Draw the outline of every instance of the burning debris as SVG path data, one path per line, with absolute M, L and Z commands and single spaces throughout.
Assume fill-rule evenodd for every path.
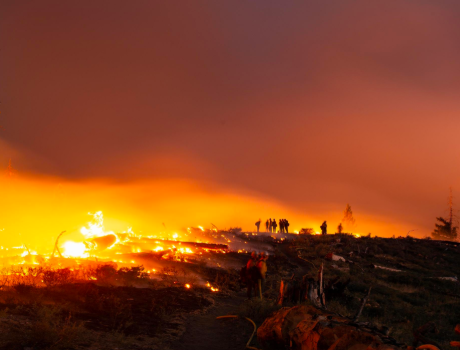
M 91 273 L 96 270 L 105 271 L 112 276 L 112 283 L 120 284 L 116 271 L 142 268 L 142 276 L 151 280 L 159 280 L 166 276 L 178 275 L 177 271 L 171 271 L 170 266 L 177 266 L 184 274 L 183 280 L 175 278 L 172 284 L 181 284 L 187 289 L 203 287 L 217 293 L 221 290 L 198 271 L 203 264 L 219 268 L 223 265 L 238 266 L 240 262 L 232 256 L 246 251 L 243 246 L 249 248 L 252 236 L 235 229 L 221 231 L 213 224 L 208 230 L 201 226 L 187 228 L 181 233 L 153 235 L 136 235 L 131 228 L 119 234 L 105 229 L 103 212 L 91 214 L 93 220 L 80 229 L 81 241 L 65 239 L 69 233 L 63 231 L 57 237 L 51 254 L 39 254 L 23 246 L 3 249 L 0 262 L 4 266 L 2 274 L 6 285 L 12 285 L 34 279 L 33 286 L 46 286 L 48 279 L 43 275 L 66 275 L 69 281 L 95 281 L 108 280 L 99 273 Z M 266 249 L 273 249 L 269 245 Z M 217 255 L 223 258 L 216 259 Z M 17 282 L 22 277 L 23 281 Z

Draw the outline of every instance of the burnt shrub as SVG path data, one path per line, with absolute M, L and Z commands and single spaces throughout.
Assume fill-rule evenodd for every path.
M 173 286 L 178 282 L 178 278 L 179 272 L 177 268 L 173 267 L 164 267 L 161 271 L 161 279 L 164 285 L 168 287 L 172 287 Z
M 106 320 L 105 325 L 107 323 L 109 330 L 124 331 L 131 326 L 133 317 L 132 316 L 131 304 L 124 300 L 118 297 L 113 293 L 111 288 L 104 287 L 104 289 L 100 289 L 100 287 L 92 286 L 85 291 L 83 306 L 86 310 Z
M 115 281 L 117 276 L 117 272 L 116 267 L 110 264 L 106 264 L 102 265 L 98 265 L 94 271 L 91 277 L 96 279 L 100 284 L 104 284 L 106 285 L 111 284 Z
M 228 229 L 228 233 L 229 232 L 233 234 L 241 234 L 242 230 L 242 228 L 240 227 L 231 227 Z
M 120 283 L 125 286 L 133 286 L 135 283 L 140 281 L 149 279 L 149 277 L 148 273 L 144 272 L 144 268 L 142 265 L 140 266 L 128 268 L 129 267 L 123 267 L 118 270 L 117 274 L 117 278 Z
M 19 283 L 13 286 L 14 290 L 20 294 L 24 295 L 28 295 L 32 292 L 31 291 L 35 289 L 34 287 L 25 283 Z
M 49 269 L 43 272 L 43 282 L 49 287 L 66 284 L 73 282 L 74 279 L 72 275 L 72 271 L 68 268 L 53 270 Z

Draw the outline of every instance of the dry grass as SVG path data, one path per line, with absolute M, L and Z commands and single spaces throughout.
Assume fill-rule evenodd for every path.
M 59 307 L 39 304 L 33 304 L 25 308 L 19 305 L 16 310 L 11 310 L 13 315 L 8 315 L 4 310 L 1 326 L 3 330 L 0 335 L 0 342 L 5 347 L 12 350 L 28 347 L 36 349 L 58 350 L 65 349 L 74 349 L 86 338 L 86 330 L 82 323 L 74 321 L 70 314 L 64 315 Z M 30 317 L 21 316 L 25 314 Z

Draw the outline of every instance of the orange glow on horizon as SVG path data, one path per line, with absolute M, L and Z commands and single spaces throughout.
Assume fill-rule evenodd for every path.
M 63 255 L 83 257 L 86 253 L 83 242 L 113 234 L 119 242 L 118 233 L 123 233 L 127 236 L 135 234 L 139 237 L 156 237 L 160 239 L 183 241 L 196 241 L 200 239 L 189 227 L 190 223 L 199 222 L 198 228 L 202 233 L 205 229 L 215 231 L 214 223 L 219 229 L 234 227 L 241 227 L 246 231 L 254 231 L 254 218 L 265 217 L 273 217 L 273 213 L 280 213 L 277 217 L 287 217 L 291 223 L 292 233 L 304 227 L 319 227 L 324 217 L 330 218 L 328 222 L 341 221 L 342 206 L 337 206 L 337 210 L 325 213 L 305 215 L 265 198 L 253 195 L 232 193 L 223 189 L 210 191 L 195 182 L 183 180 L 148 180 L 126 183 L 117 183 L 99 180 L 69 181 L 58 178 L 46 177 L 18 176 L 13 179 L 0 176 L 0 184 L 3 190 L 0 206 L 3 215 L 0 225 L 2 237 L 2 247 L 26 246 L 40 254 L 52 252 L 56 239 L 60 232 L 66 231 L 59 240 Z M 390 237 L 395 234 L 395 226 L 401 232 L 407 232 L 403 225 L 390 226 L 384 223 L 382 219 L 375 219 L 358 212 L 357 216 L 360 227 L 368 227 L 371 234 Z M 193 252 L 190 248 L 176 245 L 177 250 L 185 254 Z M 95 213 L 92 221 L 88 219 L 88 211 Z M 165 249 L 160 244 L 152 248 L 158 251 Z

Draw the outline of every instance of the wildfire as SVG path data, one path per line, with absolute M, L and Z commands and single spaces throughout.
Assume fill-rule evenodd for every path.
M 158 258 L 188 262 L 187 255 L 196 254 L 202 255 L 202 254 L 210 251 L 215 252 L 225 253 L 228 248 L 227 244 L 217 243 L 212 243 L 208 239 L 218 239 L 227 243 L 232 242 L 224 235 L 214 235 L 215 231 L 211 229 L 204 229 L 202 226 L 187 228 L 184 235 L 187 236 L 191 233 L 195 235 L 203 233 L 204 237 L 209 238 L 203 241 L 195 236 L 193 241 L 183 240 L 180 234 L 175 232 L 170 236 L 166 233 L 161 234 L 167 238 L 165 239 L 152 235 L 144 236 L 135 234 L 131 228 L 120 233 L 105 230 L 103 213 L 100 210 L 92 215 L 93 220 L 79 230 L 83 236 L 83 241 L 76 241 L 68 240 L 59 247 L 62 249 L 62 256 L 69 258 L 87 258 L 92 257 L 103 260 L 110 260 L 113 262 L 123 264 L 134 264 L 134 260 L 130 258 L 124 259 L 119 259 L 118 255 L 133 254 L 147 252 L 152 253 Z
M 79 257 L 84 258 L 89 256 L 89 254 L 86 247 L 84 243 L 79 243 L 71 241 L 68 241 L 63 244 L 62 249 L 63 247 L 63 255 L 67 257 Z
M 79 230 L 69 232 L 70 239 L 60 239 L 66 231 L 61 232 L 57 237 L 53 252 L 37 254 L 25 245 L 7 248 L 2 246 L 0 249 L 6 264 L 20 266 L 24 269 L 34 269 L 34 265 L 45 263 L 47 268 L 68 270 L 73 272 L 76 278 L 82 278 L 96 281 L 99 277 L 87 275 L 87 271 L 95 271 L 101 266 L 105 266 L 122 271 L 121 275 L 130 269 L 136 269 L 142 267 L 144 278 L 158 279 L 165 275 L 174 277 L 176 273 L 165 271 L 164 263 L 158 263 L 163 269 L 157 272 L 152 266 L 157 267 L 157 260 L 163 260 L 183 263 L 196 263 L 201 255 L 206 255 L 207 260 L 211 254 L 227 253 L 229 242 L 243 242 L 231 232 L 219 231 L 215 228 L 206 229 L 202 226 L 188 228 L 182 232 L 161 232 L 158 236 L 150 234 L 141 235 L 135 234 L 131 228 L 114 232 L 105 228 L 103 212 L 99 211 L 91 215 L 91 220 Z M 211 292 L 220 292 L 219 288 L 208 282 L 204 286 Z M 187 289 L 193 288 L 195 284 L 176 281 L 177 285 Z M 81 233 L 80 239 L 76 238 Z
M 92 249 L 110 249 L 120 242 L 118 237 L 113 231 L 105 232 L 104 229 L 104 220 L 102 211 L 99 211 L 93 214 L 88 212 L 88 214 L 93 216 L 93 222 L 89 222 L 87 227 L 82 227 L 80 231 L 85 238 L 85 243 L 81 242 L 67 241 L 62 245 L 63 251 L 63 255 L 67 257 L 76 257 L 85 258 L 89 256 L 89 251 Z M 133 235 L 131 228 L 129 228 L 127 234 L 129 235 Z
M 93 216 L 94 222 L 89 222 L 88 227 L 82 227 L 80 231 L 85 237 L 87 239 L 94 239 L 104 237 L 111 235 L 115 237 L 115 242 L 110 246 L 106 248 L 108 249 L 112 248 L 115 244 L 119 242 L 119 238 L 115 233 L 111 231 L 107 232 L 104 231 L 104 220 L 102 211 L 99 211 L 93 214 L 88 212 L 88 214 Z M 132 234 L 132 231 L 129 233 Z

